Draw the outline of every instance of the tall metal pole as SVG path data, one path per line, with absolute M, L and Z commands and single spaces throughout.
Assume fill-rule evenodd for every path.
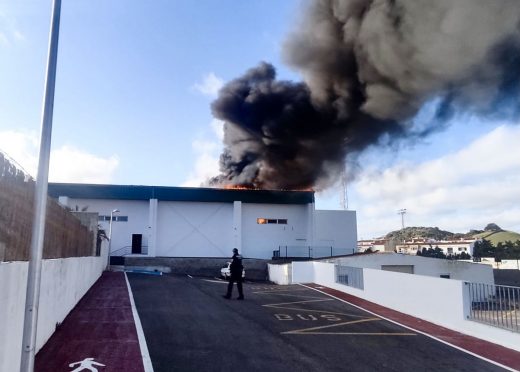
M 401 216 L 402 224 L 402 228 L 403 230 L 405 226 L 404 225 L 404 214 L 405 214 L 407 210 L 405 209 L 401 209 L 398 212 L 398 214 L 402 215 Z
M 41 278 L 42 256 L 45 228 L 47 197 L 49 165 L 51 141 L 54 99 L 58 46 L 61 0 L 53 0 L 47 69 L 43 104 L 41 134 L 38 170 L 35 190 L 34 209 L 30 257 L 28 271 L 24 323 L 20 372 L 33 372 L 34 366 L 39 299 Z

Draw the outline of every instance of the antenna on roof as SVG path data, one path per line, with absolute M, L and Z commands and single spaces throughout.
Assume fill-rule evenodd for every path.
M 406 228 L 405 227 L 404 222 L 404 214 L 406 214 L 407 210 L 405 209 L 399 209 L 401 210 L 397 210 L 399 211 L 396 213 L 401 215 L 402 229 Z
M 347 181 L 347 177 L 346 170 L 344 169 L 341 176 L 341 199 L 340 204 L 343 210 L 347 210 L 348 208 L 348 200 Z

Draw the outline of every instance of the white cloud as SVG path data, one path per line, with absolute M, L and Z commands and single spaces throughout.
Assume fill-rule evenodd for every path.
M 202 94 L 208 96 L 212 97 L 216 97 L 219 91 L 224 84 L 224 80 L 215 75 L 212 71 L 204 76 L 202 82 L 194 84 L 192 88 Z
M 222 142 L 224 139 L 224 122 L 220 120 L 214 118 L 211 122 L 210 125 L 215 135 L 216 135 L 220 142 Z
M 454 232 L 465 232 L 473 228 L 483 228 L 488 222 L 494 222 L 506 229 L 520 229 L 520 145 L 520 126 L 500 126 L 467 146 L 458 152 L 416 165 L 400 164 L 381 172 L 366 172 L 361 174 L 351 188 L 356 195 L 356 206 L 358 217 L 358 233 L 360 237 L 369 238 L 400 228 L 401 222 L 397 210 L 406 207 L 405 226 L 434 226 Z
M 10 130 L 0 132 L 0 150 L 5 153 L 23 168 L 27 172 L 34 177 L 36 174 L 38 162 L 38 150 L 39 146 L 37 134 L 33 132 L 14 131 Z
M 24 41 L 25 37 L 21 31 L 17 27 L 17 22 L 15 18 L 4 13 L 4 12 L 0 11 L 0 46 L 8 47 L 12 45 L 15 41 Z
M 207 186 L 207 181 L 211 178 L 219 174 L 219 158 L 222 150 L 223 128 L 223 122 L 215 119 L 214 118 L 210 124 L 213 134 L 213 138 L 203 140 L 197 139 L 192 142 L 192 149 L 196 156 L 193 169 L 182 186 L 193 187 Z
M 51 151 L 49 175 L 49 181 L 54 182 L 100 183 L 111 183 L 113 175 L 119 164 L 119 159 L 115 155 L 105 158 L 89 153 L 74 147 L 66 145 Z M 6 153 L 30 174 L 35 178 L 37 171 L 39 142 L 38 137 L 35 132 L 12 131 L 0 132 L 0 149 Z
M 5 33 L 1 32 L 0 33 L 0 45 L 5 46 L 10 46 L 10 44 L 9 39 Z
M 113 155 L 108 158 L 104 158 L 91 154 L 70 146 L 63 146 L 51 152 L 49 179 L 53 182 L 99 183 L 111 183 L 113 175 L 119 164 L 119 160 L 117 156 Z

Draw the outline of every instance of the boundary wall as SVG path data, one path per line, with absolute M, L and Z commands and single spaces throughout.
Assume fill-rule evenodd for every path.
M 292 283 L 314 283 L 332 288 L 395 310 L 468 335 L 483 339 L 516 350 L 520 351 L 520 334 L 468 320 L 470 309 L 469 287 L 463 281 L 438 278 L 371 269 L 363 269 L 364 286 L 363 290 L 336 283 L 334 264 L 318 262 L 292 262 Z
M 106 247 L 99 257 L 78 257 L 43 260 L 36 346 L 37 353 L 54 332 L 56 328 L 63 320 L 100 276 L 106 265 Z M 0 262 L 0 371 L 15 371 L 19 370 L 21 355 L 28 262 L 22 261 L 15 262 Z

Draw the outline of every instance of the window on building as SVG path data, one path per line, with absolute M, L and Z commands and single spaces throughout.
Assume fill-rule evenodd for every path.
M 114 215 L 112 219 L 114 221 L 123 222 L 127 222 L 128 220 L 128 216 L 116 216 Z M 98 221 L 110 221 L 110 215 L 99 215 L 98 217 Z
M 453 248 L 452 247 L 448 247 L 447 250 L 448 254 L 452 254 L 453 252 Z
M 275 219 L 261 218 L 257 218 L 257 224 L 287 224 L 289 220 L 285 219 Z
M 441 273 L 440 278 L 449 279 L 450 279 L 450 274 L 442 274 Z

